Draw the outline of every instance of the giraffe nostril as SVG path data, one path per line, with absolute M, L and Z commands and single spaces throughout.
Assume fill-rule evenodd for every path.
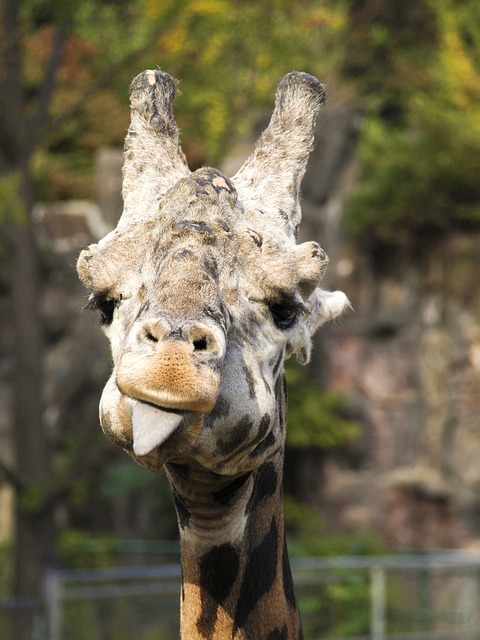
M 145 333 L 145 337 L 147 341 L 154 343 L 158 343 L 158 338 L 154 335 L 148 330 Z
M 165 327 L 157 321 L 147 321 L 140 326 L 138 335 L 141 342 L 149 343 L 153 345 L 159 343 L 163 338 L 166 332 Z
M 222 351 L 222 345 L 214 331 L 202 324 L 195 324 L 187 328 L 185 332 L 186 337 L 194 353 L 203 356 L 212 356 L 219 355 Z
M 193 343 L 194 351 L 205 351 L 207 348 L 207 341 L 206 337 L 203 337 L 195 339 L 194 338 Z

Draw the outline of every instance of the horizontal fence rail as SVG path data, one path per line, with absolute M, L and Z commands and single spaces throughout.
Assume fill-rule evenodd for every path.
M 292 559 L 292 570 L 303 621 L 306 640 L 480 640 L 480 554 L 465 552 L 417 555 Z M 176 563 L 120 568 L 50 571 L 47 577 L 44 603 L 0 600 L 0 640 L 11 637 L 1 633 L 5 615 L 26 615 L 30 606 L 32 617 L 32 640 L 131 640 L 170 640 L 178 636 L 180 568 Z

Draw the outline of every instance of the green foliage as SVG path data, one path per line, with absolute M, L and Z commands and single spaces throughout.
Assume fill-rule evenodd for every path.
M 292 536 L 289 537 L 289 550 L 292 555 L 297 557 L 308 556 L 334 557 L 344 555 L 373 555 L 386 554 L 388 550 L 379 536 L 370 531 L 362 531 L 358 533 L 337 533 L 333 534 L 325 532 L 325 523 L 315 508 L 300 501 L 287 494 L 284 498 L 284 506 L 285 522 L 288 529 L 292 531 Z
M 26 215 L 25 208 L 20 196 L 20 176 L 18 172 L 11 172 L 0 174 L 0 224 L 10 223 L 21 224 L 26 224 Z
M 345 399 L 338 393 L 322 390 L 317 383 L 308 376 L 308 370 L 290 362 L 286 368 L 289 400 L 288 409 L 287 446 L 296 449 L 315 447 L 327 449 L 345 444 L 359 436 L 360 424 L 342 417 L 345 409 Z M 369 596 L 367 575 L 346 572 L 339 581 L 327 582 L 320 587 L 311 588 L 299 585 L 297 595 L 306 637 L 319 637 L 326 634 L 330 637 L 369 634 Z M 355 534 L 347 533 L 328 534 L 323 520 L 315 508 L 287 494 L 284 498 L 284 511 L 286 527 L 289 531 L 289 552 L 294 557 L 356 555 L 370 555 L 385 553 L 385 546 L 374 533 L 366 531 Z M 345 608 L 358 613 L 344 617 Z
M 350 200 L 347 210 L 347 224 L 351 232 L 395 244 L 408 242 L 417 236 L 454 229 L 480 229 L 480 184 L 478 180 L 478 168 L 480 160 L 480 67 L 478 62 L 480 49 L 480 23 L 473 18 L 478 15 L 478 5 L 470 0 L 461 7 L 454 0 L 406 2 L 401 12 L 386 4 L 383 11 L 377 11 L 373 2 L 364 3 L 364 12 L 358 12 L 358 1 L 352 3 L 360 20 L 351 25 L 354 42 L 364 45 L 360 63 L 354 62 L 357 75 L 355 82 L 359 96 L 366 110 L 365 121 L 359 144 L 360 183 Z
M 321 637 L 336 638 L 369 637 L 370 627 L 370 598 L 368 578 L 367 574 L 345 572 L 343 576 L 337 573 L 336 582 L 328 582 L 320 587 L 297 589 L 299 608 L 302 616 L 304 635 L 308 638 L 317 638 Z M 348 615 L 344 614 L 348 610 Z
M 58 551 L 61 561 L 63 567 L 71 569 L 77 569 L 93 567 L 109 567 L 114 565 L 114 558 L 115 542 L 113 537 L 104 536 L 100 538 L 96 537 L 93 542 L 91 534 L 76 529 L 66 528 L 61 531 L 58 540 Z
M 39 197 L 46 199 L 93 196 L 92 152 L 102 144 L 121 145 L 128 122 L 127 85 L 140 69 L 159 66 L 182 80 L 185 91 L 174 106 L 184 137 L 184 146 L 192 166 L 218 163 L 234 138 L 250 129 L 252 105 L 272 107 L 272 91 L 279 77 L 291 68 L 304 69 L 328 81 L 339 69 L 366 112 L 359 147 L 360 183 L 348 204 L 347 223 L 351 232 L 395 243 L 406 242 L 419 233 L 480 226 L 480 189 L 477 173 L 480 157 L 480 11 L 475 0 L 408 0 L 402 4 L 357 0 L 326 2 L 274 0 L 236 3 L 231 0 L 134 1 L 24 0 L 22 7 L 25 65 L 25 96 L 39 95 L 56 28 L 61 25 L 68 33 L 50 112 L 55 127 L 44 140 L 34 162 Z
M 414 233 L 425 231 L 446 231 L 452 228 L 480 228 L 480 186 L 476 174 L 480 159 L 480 139 L 471 132 L 469 136 L 462 136 L 462 123 L 457 127 L 443 118 L 408 132 L 404 130 L 394 129 L 378 118 L 372 118 L 366 123 L 359 149 L 362 176 L 359 186 L 350 199 L 347 209 L 347 224 L 352 233 L 371 233 L 383 240 L 396 243 L 408 241 Z
M 368 575 L 357 571 L 343 571 L 335 570 L 335 581 L 327 581 L 321 586 L 310 587 L 299 584 L 297 588 L 297 595 L 306 637 L 344 637 L 368 635 L 370 620 L 370 597 Z M 366 531 L 358 533 L 327 533 L 322 519 L 315 509 L 287 495 L 284 499 L 285 522 L 289 529 L 293 529 L 295 533 L 289 536 L 289 552 L 292 557 L 310 557 L 314 556 L 331 557 L 358 555 L 381 555 L 389 552 L 384 543 L 374 532 Z M 347 617 L 344 613 L 346 608 L 350 612 Z
M 13 540 L 5 540 L 0 543 L 0 597 L 6 597 L 10 592 L 13 573 Z
M 149 538 L 153 537 L 157 540 L 166 540 L 177 537 L 177 523 L 176 514 L 171 496 L 171 489 L 166 477 L 165 473 L 154 474 L 139 465 L 133 464 L 131 460 L 127 460 L 111 464 L 106 468 L 100 488 L 100 496 L 108 502 L 114 502 L 122 498 L 131 501 L 133 511 L 135 511 L 134 505 L 139 509 L 141 504 L 148 504 L 148 510 L 152 517 L 152 522 L 148 534 Z
M 191 165 L 218 163 L 234 137 L 246 132 L 251 124 L 252 105 L 272 107 L 272 91 L 279 77 L 291 68 L 303 69 L 329 81 L 339 69 L 366 112 L 359 148 L 360 184 L 348 205 L 347 222 L 351 232 L 403 243 L 420 232 L 445 231 L 453 227 L 478 228 L 480 224 L 480 190 L 477 174 L 480 152 L 480 11 L 475 0 L 408 0 L 402 4 L 357 0 L 326 2 L 274 0 L 236 3 L 231 0 L 182 0 L 118 2 L 111 0 L 25 0 L 22 4 L 25 94 L 33 106 L 42 86 L 56 29 L 61 26 L 68 36 L 57 77 L 50 114 L 53 125 L 36 155 L 37 196 L 46 199 L 93 196 L 92 151 L 104 144 L 121 145 L 128 122 L 127 87 L 131 78 L 143 68 L 160 66 L 182 80 L 185 90 L 174 105 Z
M 293 67 L 326 77 L 331 73 L 333 56 L 320 55 L 341 32 L 344 24 L 343 3 L 275 0 L 259 3 L 253 0 L 237 3 L 232 0 L 190 0 L 157 2 L 153 0 L 136 0 L 132 2 L 60 0 L 25 0 L 22 6 L 22 26 L 24 33 L 24 64 L 25 92 L 33 109 L 41 92 L 56 32 L 60 27 L 67 35 L 50 110 L 50 122 L 37 153 L 36 170 L 38 198 L 52 200 L 93 196 L 92 157 L 94 150 L 103 145 L 122 145 L 128 122 L 127 88 L 133 76 L 145 68 L 162 68 L 183 81 L 185 92 L 175 103 L 176 116 L 184 135 L 184 147 L 192 166 L 217 163 L 224 155 L 233 138 L 249 130 L 253 106 L 272 106 L 274 88 L 279 78 Z
M 286 376 L 288 387 L 288 408 L 286 446 L 291 448 L 302 449 L 313 447 L 326 449 L 343 445 L 359 436 L 360 432 L 360 426 L 357 422 L 345 419 L 342 415 L 345 404 L 345 398 L 339 393 L 324 390 L 313 380 L 308 376 L 308 370 L 290 361 L 286 368 Z
M 38 482 L 34 484 L 30 484 L 21 489 L 18 490 L 17 499 L 22 512 L 30 516 L 34 516 L 43 512 L 50 499 L 55 486 L 56 480 L 55 478 L 50 478 L 42 482 Z
M 98 640 L 110 638 L 117 640 L 131 640 L 132 636 L 137 640 L 169 640 L 179 637 L 178 606 L 178 596 L 172 599 L 163 593 L 159 598 L 158 594 L 137 596 L 131 594 L 123 597 L 119 595 L 107 598 L 66 600 L 62 612 L 62 628 L 63 636 L 69 640 Z
M 370 600 L 369 583 L 367 575 L 357 575 L 346 576 L 344 581 L 330 584 L 326 586 L 325 591 L 326 601 L 322 602 L 324 607 L 329 607 L 332 624 L 331 637 L 352 637 L 370 633 Z M 352 611 L 353 615 L 345 616 L 345 611 Z
M 144 468 L 127 461 L 124 463 L 111 464 L 106 471 L 105 478 L 101 490 L 104 497 L 113 500 L 135 489 L 140 489 L 152 484 L 152 482 L 158 483 L 158 477 L 153 475 Z
M 153 0 L 147 0 L 144 8 L 146 17 L 158 25 L 158 37 L 145 61 L 145 66 L 159 66 L 181 80 L 185 89 L 184 95 L 176 103 L 176 112 L 183 132 L 186 150 L 194 164 L 200 161 L 214 164 L 223 157 L 227 146 L 235 136 L 249 130 L 251 122 L 247 116 L 253 105 L 272 105 L 272 92 L 278 80 L 286 71 L 295 68 L 315 73 L 326 73 L 331 61 L 320 58 L 320 53 L 334 33 L 338 34 L 343 24 L 341 7 L 325 2 L 302 1 L 294 3 L 283 0 L 270 0 L 260 3 L 250 0 L 240 3 L 229 0 L 185 0 L 181 2 L 158 3 Z

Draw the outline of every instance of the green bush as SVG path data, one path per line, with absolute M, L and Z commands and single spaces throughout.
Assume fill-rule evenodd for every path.
M 110 536 L 92 539 L 92 534 L 75 529 L 68 528 L 62 530 L 59 536 L 58 543 L 58 551 L 61 561 L 62 566 L 69 569 L 98 568 L 105 568 L 114 566 L 114 561 L 115 539 Z
M 286 376 L 288 388 L 288 408 L 286 446 L 295 449 L 303 449 L 314 447 L 325 449 L 340 446 L 357 438 L 360 434 L 360 424 L 342 417 L 347 400 L 339 393 L 322 389 L 309 375 L 308 370 L 289 360 L 286 369 Z
M 357 99 L 364 109 L 365 116 L 358 147 L 359 183 L 348 203 L 346 221 L 350 231 L 363 237 L 398 245 L 457 229 L 480 231 L 480 183 L 478 179 L 480 156 L 480 10 L 476 0 L 438 0 L 406 0 L 402 3 L 379 3 L 372 0 L 351 0 L 343 72 L 352 85 Z

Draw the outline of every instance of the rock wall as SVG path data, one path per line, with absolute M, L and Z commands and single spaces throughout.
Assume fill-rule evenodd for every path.
M 331 258 L 326 287 L 345 290 L 353 307 L 335 326 L 325 327 L 319 335 L 313 361 L 313 374 L 329 388 L 341 391 L 348 399 L 349 413 L 363 423 L 363 436 L 345 450 L 327 453 L 316 497 L 327 523 L 334 529 L 380 531 L 395 548 L 448 547 L 475 544 L 480 532 L 478 501 L 480 441 L 480 297 L 479 278 L 480 236 L 456 234 L 446 238 L 427 238 L 414 248 L 383 250 L 372 243 L 367 247 L 345 234 L 342 218 L 344 200 L 355 180 L 355 135 L 359 125 L 359 114 L 342 104 L 323 113 L 318 125 L 318 143 L 310 162 L 303 189 L 304 233 L 319 240 Z

